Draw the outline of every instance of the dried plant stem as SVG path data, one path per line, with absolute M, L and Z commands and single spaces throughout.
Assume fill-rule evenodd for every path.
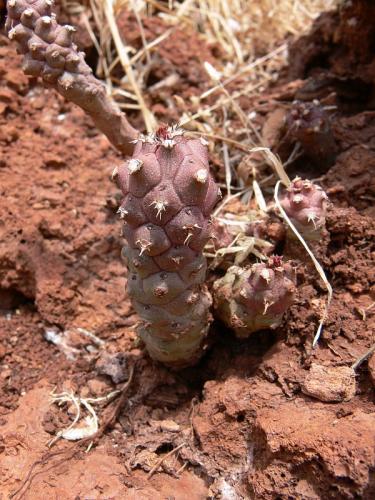
M 158 45 L 169 37 L 174 30 L 173 28 L 170 28 L 163 33 L 152 41 L 148 43 L 141 49 L 130 59 L 130 63 L 132 66 L 139 60 L 147 53 L 150 53 L 151 49 L 155 48 Z
M 270 165 L 272 166 L 279 177 L 283 184 L 287 187 L 289 186 L 291 182 L 287 174 L 281 161 L 276 155 L 272 153 L 270 149 L 266 147 L 255 147 L 248 152 L 252 153 L 257 152 L 261 152 Z
M 278 55 L 287 49 L 287 44 L 283 44 L 271 52 L 259 58 L 247 65 L 243 67 L 235 74 L 201 94 L 200 98 L 201 100 L 206 98 L 222 88 L 236 80 L 238 77 L 242 76 L 251 71 L 258 66 L 268 61 L 277 55 Z
M 216 140 L 224 142 L 235 147 L 240 150 L 244 152 L 249 152 L 250 150 L 249 148 L 245 146 L 241 143 L 233 139 L 223 136 L 219 134 L 199 133 L 201 132 L 190 131 L 189 134 L 195 135 L 200 137 L 201 136 L 202 136 L 208 139 Z
M 352 369 L 355 370 L 375 352 L 375 344 L 373 344 L 367 351 L 354 362 L 351 366 Z
M 129 58 L 127 51 L 121 38 L 115 18 L 113 8 L 113 2 L 110 0 L 105 0 L 105 12 L 111 33 L 120 59 L 121 64 L 137 98 L 143 116 L 147 131 L 150 133 L 156 128 L 156 121 L 153 115 L 147 107 L 142 94 L 137 83 Z
M 106 84 L 108 93 L 111 94 L 112 92 L 112 83 L 108 66 L 106 58 L 105 58 L 101 47 L 96 37 L 96 36 L 91 27 L 91 24 L 85 12 L 82 15 L 83 22 L 92 42 L 100 57 L 101 62 L 102 61 Z
M 171 456 L 186 445 L 186 443 L 182 443 L 175 448 L 162 457 L 152 468 L 148 474 L 147 479 L 150 479 L 153 475 L 159 468 L 166 459 Z

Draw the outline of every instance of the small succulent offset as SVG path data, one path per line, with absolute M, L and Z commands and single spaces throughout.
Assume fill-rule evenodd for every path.
M 128 278 L 128 292 L 135 308 L 142 321 L 138 331 L 151 357 L 173 367 L 180 367 L 192 364 L 199 359 L 204 350 L 204 342 L 210 323 L 210 313 L 211 297 L 204 285 L 207 267 L 203 249 L 211 235 L 210 213 L 220 196 L 220 192 L 209 171 L 207 145 L 203 139 L 186 139 L 182 130 L 176 127 L 160 127 L 155 134 L 138 137 L 132 157 L 115 172 L 124 197 L 118 213 L 124 222 L 124 235 L 128 243 L 123 252 L 130 272 Z
M 287 188 L 281 199 L 281 205 L 295 227 L 306 241 L 315 241 L 320 239 L 325 226 L 328 203 L 328 197 L 321 187 L 308 180 L 296 177 Z
M 272 255 L 266 263 L 257 263 L 245 269 L 235 266 L 230 267 L 225 276 L 214 283 L 214 306 L 217 316 L 229 327 L 233 329 L 237 337 L 246 338 L 256 331 L 270 328 L 274 329 L 280 325 L 284 314 L 293 302 L 295 291 L 295 273 L 290 263 L 284 263 L 281 257 Z
M 312 161 L 316 167 L 322 170 L 326 170 L 334 163 L 336 152 L 336 145 L 330 122 L 330 118 L 323 106 L 316 100 L 311 102 L 294 101 L 286 119 L 286 126 L 287 134 L 290 139 L 299 143 L 303 151 Z

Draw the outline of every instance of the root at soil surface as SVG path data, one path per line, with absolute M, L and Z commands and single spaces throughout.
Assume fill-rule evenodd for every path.
M 110 413 L 106 418 L 96 433 L 91 436 L 81 439 L 76 443 L 62 450 L 58 450 L 53 452 L 47 452 L 38 460 L 33 463 L 27 473 L 25 478 L 19 488 L 10 494 L 10 498 L 15 499 L 19 499 L 24 498 L 26 493 L 30 490 L 33 481 L 38 475 L 43 474 L 52 470 L 75 458 L 77 454 L 85 448 L 89 451 L 96 442 L 115 424 L 120 412 L 123 408 L 130 387 L 132 383 L 136 364 L 134 363 L 130 369 L 128 380 L 121 389 L 119 399 Z M 50 462 L 57 458 L 54 464 Z

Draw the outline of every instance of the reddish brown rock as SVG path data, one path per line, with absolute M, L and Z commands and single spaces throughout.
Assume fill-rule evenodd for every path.
M 344 366 L 336 366 L 334 367 L 324 366 L 313 363 L 310 368 L 302 385 L 302 392 L 314 398 L 327 402 L 336 402 L 349 401 L 355 396 L 356 390 L 355 372 L 352 367 Z

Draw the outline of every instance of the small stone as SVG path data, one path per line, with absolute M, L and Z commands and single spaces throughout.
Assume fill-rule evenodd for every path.
M 16 127 L 15 127 L 11 125 L 7 125 L 3 126 L 1 131 L 0 134 L 0 141 L 4 142 L 8 144 L 12 143 L 18 140 L 19 138 L 19 132 Z
M 328 367 L 316 364 L 312 364 L 308 373 L 302 385 L 302 392 L 307 395 L 325 402 L 338 402 L 349 401 L 355 396 L 356 390 L 355 371 L 350 367 L 344 366 Z
M 127 379 L 128 375 L 126 357 L 125 353 L 121 353 L 121 352 L 113 354 L 104 352 L 97 361 L 96 366 L 98 373 L 109 376 L 115 384 L 123 382 Z
M 162 420 L 158 422 L 158 424 L 159 428 L 163 431 L 170 432 L 179 432 L 180 430 L 180 426 L 175 421 L 166 419 L 167 420 Z
M 88 386 L 84 386 L 80 391 L 80 397 L 82 398 L 86 398 L 90 397 L 91 393 L 90 395 L 90 390 Z
M 104 395 L 110 391 L 110 389 L 107 383 L 101 380 L 97 379 L 92 379 L 87 382 L 87 385 L 89 389 L 91 394 L 95 396 L 100 396 Z
M 144 471 L 148 472 L 155 466 L 156 466 L 160 458 L 157 454 L 148 450 L 144 449 L 139 452 L 133 460 L 132 462 L 132 466 L 133 468 L 138 467 L 142 468 Z
M 12 374 L 12 370 L 9 368 L 5 368 L 0 371 L 0 379 L 6 380 L 6 379 L 10 378 Z
M 29 101 L 31 106 L 35 109 L 42 110 L 45 105 L 45 98 L 42 96 L 33 96 Z M 59 117 L 58 118 L 59 120 Z

